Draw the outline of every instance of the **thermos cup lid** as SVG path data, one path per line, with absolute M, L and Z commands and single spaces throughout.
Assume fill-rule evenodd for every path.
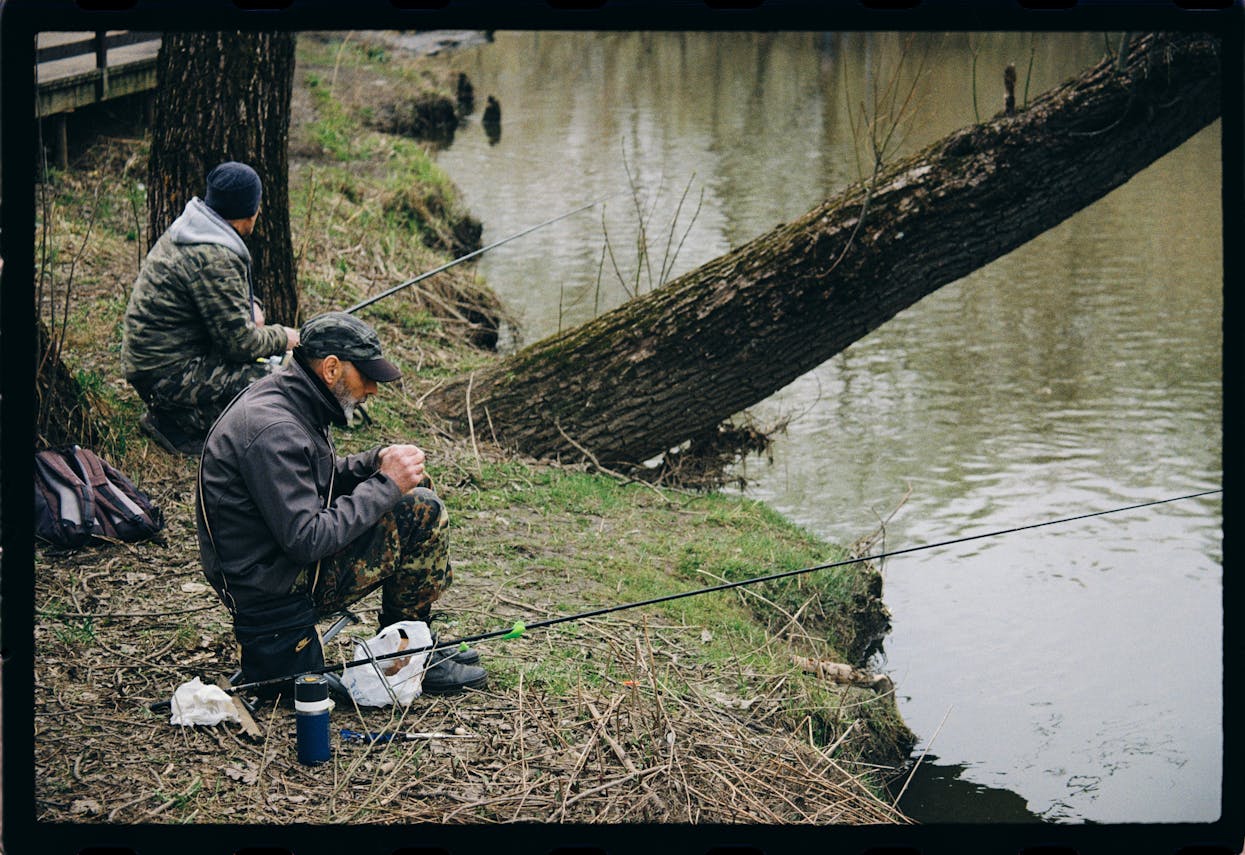
M 295 679 L 295 702 L 313 702 L 327 700 L 329 693 L 329 688 L 326 678 L 319 674 L 304 674 Z

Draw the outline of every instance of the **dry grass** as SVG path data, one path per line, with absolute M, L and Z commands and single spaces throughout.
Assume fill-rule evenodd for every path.
M 784 694 L 799 688 L 776 683 L 767 697 L 738 698 L 724 675 L 700 668 L 691 651 L 700 628 L 627 620 L 591 620 L 576 639 L 576 655 L 601 663 L 601 679 L 557 694 L 524 677 L 556 641 L 547 636 L 508 642 L 503 651 L 484 650 L 488 665 L 518 669 L 517 685 L 446 698 L 422 697 L 402 711 L 338 707 L 332 715 L 333 730 L 451 732 L 468 735 L 369 745 L 334 740 L 333 760 L 322 768 L 297 763 L 292 713 L 278 706 L 256 711 L 264 737 L 252 742 L 234 724 L 180 729 L 146 709 L 191 673 L 222 674 L 233 664 L 223 612 L 207 592 L 183 593 L 200 583 L 197 565 L 145 573 L 130 563 L 155 547 L 139 546 L 59 575 L 73 583 L 40 585 L 40 602 L 67 604 L 54 620 L 40 620 L 37 632 L 43 666 L 36 670 L 36 770 L 40 821 L 291 823 L 338 824 L 380 823 L 629 822 L 745 823 L 899 823 L 907 820 L 871 790 L 862 765 L 837 754 L 852 735 L 850 726 L 837 745 L 818 747 L 793 732 Z M 180 607 L 163 611 L 155 604 L 162 594 Z

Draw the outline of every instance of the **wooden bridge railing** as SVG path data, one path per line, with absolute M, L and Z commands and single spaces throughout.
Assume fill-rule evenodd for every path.
M 79 108 L 111 99 L 152 90 L 156 84 L 156 58 L 161 42 L 161 33 L 127 31 L 43 32 L 38 35 L 36 46 L 36 118 L 53 117 L 57 162 L 63 169 L 67 164 L 67 144 L 66 115 Z

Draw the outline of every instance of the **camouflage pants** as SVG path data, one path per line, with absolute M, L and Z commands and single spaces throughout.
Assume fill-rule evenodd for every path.
M 382 586 L 381 626 L 403 619 L 428 621 L 432 604 L 452 582 L 452 571 L 448 557 L 447 527 L 448 515 L 444 505 L 425 478 L 425 484 L 404 495 L 397 505 L 382 517 L 373 528 L 340 551 L 322 560 L 312 588 L 312 597 L 320 614 L 341 610 Z M 312 569 L 299 575 L 292 592 L 307 590 Z
M 228 403 L 252 383 L 270 373 L 275 366 L 267 362 L 222 363 L 201 355 L 187 362 L 181 370 L 158 376 L 148 374 L 131 376 L 129 380 L 144 401 L 162 422 L 169 423 L 192 436 L 201 436 L 205 434 Z

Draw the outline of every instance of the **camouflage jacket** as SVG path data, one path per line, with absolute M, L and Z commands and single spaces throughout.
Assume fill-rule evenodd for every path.
M 256 328 L 252 315 L 253 292 L 250 277 L 251 256 L 237 231 L 196 196 L 152 248 L 141 267 L 126 309 L 121 363 L 127 377 L 176 372 L 192 360 L 203 357 L 222 363 L 242 363 L 284 352 L 287 341 L 285 329 L 276 325 Z

